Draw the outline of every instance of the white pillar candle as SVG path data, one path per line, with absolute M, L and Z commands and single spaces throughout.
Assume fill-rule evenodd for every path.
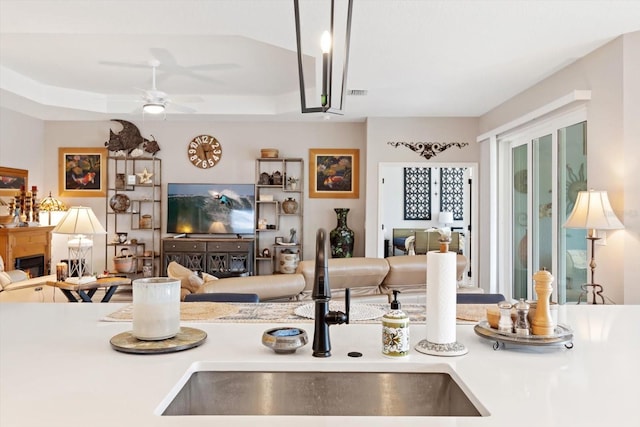
M 133 336 L 141 340 L 161 340 L 171 338 L 177 334 L 180 330 L 180 280 L 162 277 L 153 277 L 133 280 Z

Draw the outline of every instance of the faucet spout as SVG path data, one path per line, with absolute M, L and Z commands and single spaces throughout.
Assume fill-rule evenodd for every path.
M 312 296 L 315 302 L 315 318 L 313 348 L 313 357 L 331 357 L 331 347 L 329 331 L 329 326 L 337 324 L 349 323 L 350 299 L 350 289 L 347 288 L 345 292 L 345 312 L 329 310 L 329 302 L 331 298 L 331 294 L 328 271 L 327 248 L 326 231 L 322 228 L 318 230 L 316 237 L 316 252 L 314 276 L 313 289 Z

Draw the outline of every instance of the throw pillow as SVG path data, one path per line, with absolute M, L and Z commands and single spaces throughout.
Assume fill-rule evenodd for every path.
M 204 282 L 204 280 L 198 276 L 194 273 L 195 274 L 190 275 L 188 279 L 189 286 L 183 286 L 190 291 L 192 293 L 193 293 L 197 292 Z
M 213 280 L 218 280 L 219 278 L 210 274 L 202 272 L 202 277 L 204 281 L 204 283 L 208 283 L 206 282 Z
M 11 278 L 6 272 L 2 271 L 0 271 L 0 290 L 3 290 L 5 286 L 6 286 L 12 283 Z

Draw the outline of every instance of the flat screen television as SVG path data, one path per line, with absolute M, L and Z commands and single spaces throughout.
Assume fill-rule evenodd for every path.
M 193 183 L 169 183 L 167 190 L 167 233 L 188 234 L 254 234 L 255 228 L 255 184 L 215 184 Z

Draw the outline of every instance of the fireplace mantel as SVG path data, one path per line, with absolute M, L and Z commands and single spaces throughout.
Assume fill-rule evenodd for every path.
M 45 276 L 48 272 L 50 267 L 51 249 L 51 232 L 55 226 L 40 226 L 36 227 L 26 227 L 0 228 L 0 255 L 4 260 L 6 270 L 10 270 L 15 268 L 15 262 L 16 258 L 26 257 L 40 254 L 44 255 L 45 268 Z

